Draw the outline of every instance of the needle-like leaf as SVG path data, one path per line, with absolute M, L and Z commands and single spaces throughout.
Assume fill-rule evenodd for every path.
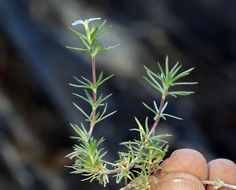
M 85 115 L 86 118 L 89 118 L 89 116 L 84 112 L 82 108 L 80 108 L 77 104 L 73 102 L 73 105 L 84 115 Z

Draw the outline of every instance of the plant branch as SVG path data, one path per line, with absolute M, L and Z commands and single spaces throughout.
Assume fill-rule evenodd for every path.
M 114 167 L 120 164 L 116 163 L 112 163 L 108 161 L 104 160 L 104 163 L 110 165 Z
M 154 123 L 152 128 L 145 142 L 144 147 L 146 143 L 151 136 L 154 131 L 156 128 L 160 120 L 163 107 L 165 100 L 166 95 L 168 90 L 168 87 L 167 87 L 162 95 L 162 97 L 159 109 L 158 115 L 156 120 L 155 123 Z
M 162 97 L 159 110 L 157 118 L 155 122 L 152 127 L 151 131 L 150 131 L 148 136 L 147 138 L 143 144 L 141 149 L 140 150 L 140 154 L 143 151 L 146 145 L 146 144 L 154 131 L 158 124 L 161 116 L 162 110 L 165 100 L 166 95 L 168 90 L 168 86 L 164 91 L 162 95 Z M 129 170 L 134 167 L 135 162 L 138 158 L 139 157 L 135 157 L 131 162 L 129 165 L 128 170 Z
M 92 112 L 93 110 L 93 113 L 92 120 L 90 124 L 90 128 L 88 134 L 88 140 L 89 140 L 92 134 L 95 123 L 94 124 L 96 113 L 96 108 L 93 108 Z M 94 87 L 96 84 L 96 72 L 95 61 L 95 57 L 93 54 L 92 59 L 92 71 L 93 81 Z M 93 98 L 94 104 L 96 104 L 97 98 L 97 89 L 95 88 L 93 90 Z
M 151 163 L 149 163 L 148 174 L 148 179 L 150 179 L 151 173 Z M 152 153 L 151 151 L 150 158 L 152 157 Z
M 208 184 L 209 185 L 213 185 L 215 189 L 220 189 L 218 188 L 224 187 L 232 189 L 236 189 L 236 186 L 235 185 L 227 184 L 223 181 L 218 178 L 217 177 L 214 181 L 204 180 L 201 182 L 205 185 Z

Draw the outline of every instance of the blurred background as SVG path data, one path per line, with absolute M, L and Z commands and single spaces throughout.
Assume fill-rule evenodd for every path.
M 198 85 L 185 87 L 186 90 L 192 90 L 197 93 L 187 97 L 169 98 L 167 112 L 184 118 L 183 121 L 169 119 L 165 122 L 161 122 L 158 129 L 160 133 L 171 133 L 169 155 L 174 149 L 187 147 L 197 149 L 205 155 L 208 161 L 215 158 L 222 157 L 236 161 L 236 42 L 236 0 L 177 0 L 28 0 L 0 0 L 0 152 L 0 190 L 76 190 L 85 188 L 94 189 L 104 189 L 96 183 L 80 182 L 82 176 L 70 174 L 71 169 L 63 167 L 73 163 L 64 156 L 72 151 L 72 147 L 75 141 L 69 137 L 75 135 L 68 123 L 79 123 L 84 119 L 80 112 L 74 108 L 71 102 L 75 102 L 88 111 L 87 105 L 71 95 L 72 92 L 81 92 L 67 84 L 74 83 L 73 76 L 85 76 L 90 77 L 91 71 L 89 56 L 66 49 L 65 45 L 80 47 L 80 40 L 66 28 L 75 20 L 96 17 L 107 19 L 112 28 L 104 36 L 103 45 L 113 45 L 120 42 L 119 47 L 111 51 L 111 55 L 103 54 L 97 55 L 97 68 L 98 72 L 102 70 L 108 75 L 115 72 L 115 76 L 100 89 L 106 94 L 111 93 L 115 94 L 108 101 L 109 111 L 118 110 L 116 114 L 100 123 L 94 131 L 94 137 L 99 138 L 104 136 L 106 140 L 103 145 L 109 152 L 106 156 L 106 160 L 113 161 L 117 158 L 117 151 L 124 149 L 118 143 L 127 140 L 136 138 L 137 134 L 130 132 L 129 129 L 136 127 L 134 116 L 138 117 L 142 123 L 148 115 L 151 124 L 152 114 L 143 107 L 141 101 L 152 104 L 153 99 L 158 101 L 161 96 L 141 78 L 144 74 L 143 64 L 157 72 L 157 61 L 163 63 L 165 56 L 169 55 L 170 65 L 173 66 L 178 60 L 185 68 L 196 67 L 190 76 L 186 77 L 185 81 L 199 81 Z M 118 189 L 111 178 L 112 183 L 105 189 Z M 74 29 L 81 31 L 81 24 Z

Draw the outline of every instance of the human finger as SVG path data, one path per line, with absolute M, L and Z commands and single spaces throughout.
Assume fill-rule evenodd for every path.
M 221 159 L 216 159 L 209 162 L 208 165 L 208 180 L 211 181 L 215 181 L 216 178 L 220 179 L 222 181 L 227 184 L 236 185 L 236 165 L 233 161 L 226 159 L 225 159 L 219 158 Z M 206 190 L 214 190 L 214 186 L 212 185 L 207 185 L 206 188 Z M 224 187 L 223 187 L 219 189 L 222 190 L 230 190 L 230 188 Z
M 162 178 L 157 187 L 155 190 L 205 190 L 204 186 L 198 178 L 190 174 L 186 173 L 176 172 L 177 173 L 172 173 L 168 174 Z
M 207 163 L 205 157 L 199 152 L 195 150 L 186 148 L 184 149 L 179 149 L 173 152 L 170 157 L 163 161 L 161 165 L 161 168 L 167 173 L 179 172 L 183 172 L 191 174 L 195 176 L 201 180 L 203 180 L 207 179 L 208 173 Z

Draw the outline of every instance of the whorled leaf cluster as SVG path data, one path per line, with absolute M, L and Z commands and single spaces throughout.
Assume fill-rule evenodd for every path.
M 77 93 L 73 93 L 73 94 L 86 102 L 90 105 L 92 110 L 90 114 L 87 114 L 80 106 L 73 102 L 73 105 L 86 117 L 86 121 L 88 121 L 93 125 L 94 125 L 106 118 L 114 114 L 116 111 L 106 114 L 107 110 L 107 103 L 105 102 L 108 98 L 112 96 L 112 94 L 110 94 L 104 97 L 105 96 L 101 93 L 96 101 L 96 103 L 93 98 L 90 94 L 87 89 L 91 90 L 93 93 L 93 91 L 97 91 L 98 87 L 102 85 L 105 81 L 109 80 L 114 75 L 111 75 L 103 79 L 103 72 L 101 72 L 97 81 L 95 85 L 86 78 L 82 76 L 80 77 L 84 80 L 81 80 L 76 77 L 73 78 L 79 83 L 77 84 L 71 84 L 69 85 L 78 88 L 82 88 L 84 91 L 85 96 L 83 96 Z M 99 112 L 96 113 L 95 118 L 93 121 L 93 116 L 94 112 L 100 107 L 103 107 L 103 109 L 101 113 Z
M 80 24 L 84 25 L 85 33 L 85 34 L 78 32 L 72 28 L 70 26 L 69 28 L 72 32 L 78 36 L 83 44 L 83 47 L 81 48 L 66 46 L 66 47 L 70 49 L 88 53 L 92 56 L 94 56 L 99 53 L 105 51 L 109 53 L 109 50 L 119 46 L 119 44 L 112 46 L 106 47 L 102 47 L 101 44 L 101 39 L 103 38 L 100 36 L 112 26 L 107 26 L 106 28 L 106 23 L 107 21 L 105 20 L 99 25 L 95 27 L 93 24 L 91 28 L 89 28 L 89 22 L 96 20 L 100 20 L 102 18 L 92 18 L 94 19 L 89 19 L 84 21 L 80 20 L 75 21 L 72 25 L 76 25 Z

